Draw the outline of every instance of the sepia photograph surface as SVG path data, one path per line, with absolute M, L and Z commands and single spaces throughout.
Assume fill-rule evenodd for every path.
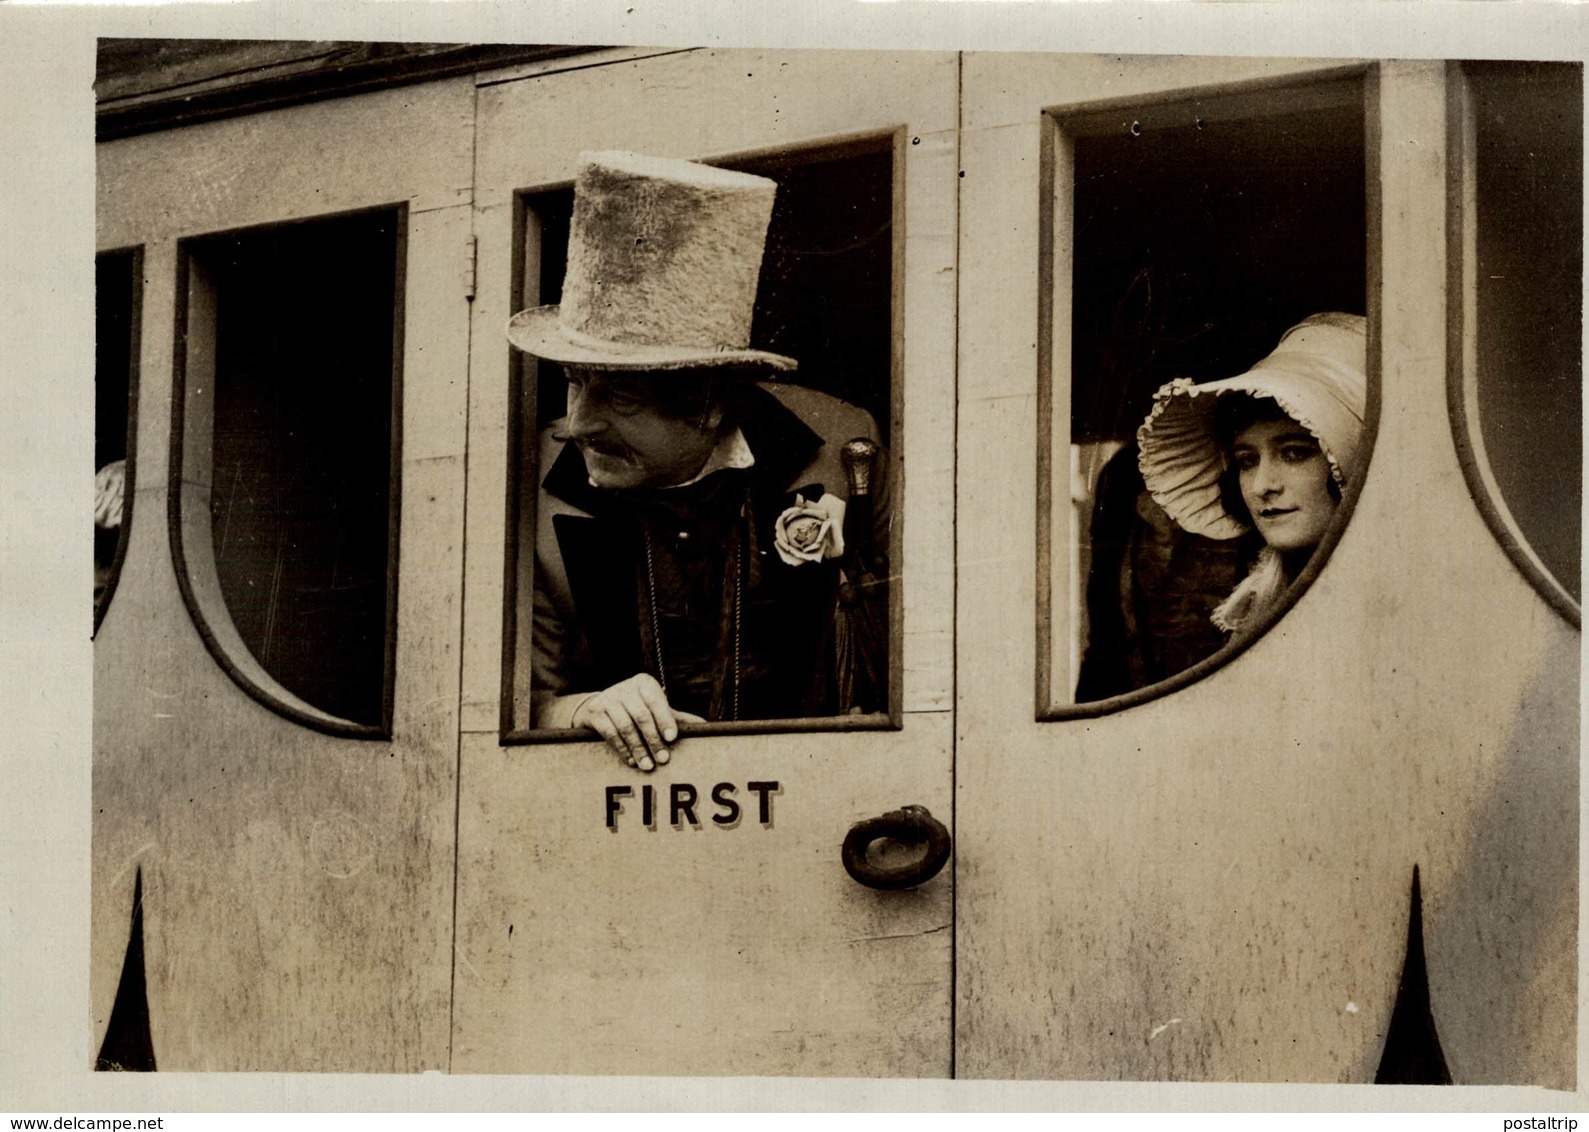
M 632 39 L 217 35 L 92 34 L 92 356 L 93 578 L 86 866 L 86 1015 L 74 1024 L 89 1074 L 311 1074 L 1533 1087 L 1571 1100 L 1578 1076 L 1583 317 L 1583 64 L 1568 53 L 1141 52 Z
M 96 635 L 93 1002 L 103 1068 L 863 1076 L 1573 1085 L 1574 1080 L 1583 83 L 1581 65 L 966 53 L 102 40 L 98 51 L 97 537 L 109 545 Z

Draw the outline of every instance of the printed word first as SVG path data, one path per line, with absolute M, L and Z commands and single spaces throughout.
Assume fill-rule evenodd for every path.
M 695 828 L 703 828 L 696 811 L 706 812 L 708 805 L 695 786 L 687 783 L 672 783 L 667 788 L 665 804 L 659 789 L 650 784 L 641 785 L 639 792 L 640 823 L 649 829 L 656 830 L 659 812 L 665 807 L 667 824 L 681 829 L 687 824 Z M 743 810 L 736 785 L 722 781 L 710 788 L 710 805 L 716 809 L 708 815 L 711 823 L 721 828 L 734 828 L 740 824 Z M 772 827 L 772 797 L 782 791 L 778 781 L 752 781 L 745 784 L 745 791 L 756 796 L 755 806 L 760 824 L 764 827 Z M 635 789 L 627 784 L 605 787 L 606 826 L 610 830 L 616 830 L 620 815 L 625 811 L 625 800 L 634 797 Z

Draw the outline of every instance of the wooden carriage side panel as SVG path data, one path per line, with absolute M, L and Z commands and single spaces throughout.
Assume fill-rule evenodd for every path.
M 1420 867 L 1432 1013 L 1455 1081 L 1573 1084 L 1577 877 L 1577 640 L 1497 547 L 1464 483 L 1446 418 L 1445 70 L 1442 64 L 1384 63 L 1367 71 L 1370 374 L 1383 405 L 1362 492 L 1326 566 L 1289 612 L 1241 655 L 1174 693 L 1101 716 L 1033 723 L 1032 616 L 1039 579 L 1030 565 L 1038 469 L 1025 446 L 1035 401 L 1036 254 L 1042 112 L 1129 88 L 1132 95 L 1298 79 L 1329 67 L 1228 60 L 1097 61 L 1074 70 L 1052 58 L 967 56 L 959 449 L 985 462 L 959 475 L 959 560 L 957 1065 L 962 1075 L 1060 1078 L 1372 1082 L 1378 1069 L 1406 950 L 1410 880 Z M 1004 294 L 1006 309 L 978 314 L 977 295 Z
M 947 822 L 952 808 L 952 531 L 957 59 L 953 55 L 701 50 L 484 83 L 480 92 L 479 280 L 473 353 L 464 699 L 453 1070 L 468 1072 L 946 1076 L 951 1072 L 951 869 L 912 892 L 863 889 L 844 872 L 839 849 L 852 824 L 913 802 Z M 504 336 L 514 267 L 513 193 L 567 183 L 581 149 L 622 148 L 731 163 L 776 153 L 790 160 L 860 138 L 891 149 L 894 174 L 895 301 L 893 375 L 893 454 L 904 481 L 897 579 L 903 598 L 901 728 L 846 732 L 821 719 L 782 733 L 688 735 L 656 774 L 638 775 L 590 739 L 503 745 L 504 608 L 507 494 L 528 466 L 509 461 L 510 361 Z M 743 810 L 732 824 L 714 823 L 713 788 L 726 782 Z M 692 788 L 700 802 L 693 821 L 670 813 L 674 788 Z M 750 782 L 778 782 L 764 823 Z M 642 788 L 657 791 L 651 828 L 643 824 Z M 606 790 L 620 788 L 619 810 L 605 826 Z M 519 609 L 531 580 L 521 551 Z
M 1502 72 L 1514 93 L 1527 91 L 1545 68 L 1556 72 L 1510 115 L 1479 126 L 1469 66 L 1452 63 L 1446 75 L 1447 207 L 1447 384 L 1455 448 L 1474 504 L 1492 536 L 1485 540 L 1465 526 L 1466 544 L 1453 541 L 1431 568 L 1460 570 L 1471 557 L 1493 570 L 1496 553 L 1504 554 L 1542 600 L 1529 602 L 1515 586 L 1477 590 L 1476 605 L 1494 617 L 1494 635 L 1472 641 L 1474 668 L 1501 710 L 1501 728 L 1449 753 L 1440 776 L 1457 784 L 1457 808 L 1469 834 L 1442 847 L 1436 887 L 1425 887 L 1425 934 L 1431 1001 L 1452 1071 L 1474 1082 L 1533 1080 L 1561 1089 L 1573 1086 L 1576 1043 L 1581 612 L 1575 597 L 1577 579 L 1554 575 L 1512 515 L 1489 462 L 1477 407 L 1480 380 L 1558 382 L 1569 399 L 1582 392 L 1581 357 L 1574 341 L 1571 359 L 1553 352 L 1570 325 L 1575 340 L 1580 329 L 1581 219 L 1520 233 L 1539 197 L 1565 178 L 1582 178 L 1582 139 L 1578 130 L 1539 147 L 1529 113 L 1547 99 L 1567 122 L 1581 123 L 1582 92 L 1562 88 L 1564 71 L 1581 85 L 1581 67 L 1485 64 L 1480 79 Z M 1510 455 L 1514 474 L 1524 451 L 1542 473 L 1526 499 L 1535 536 L 1559 537 L 1538 525 L 1554 509 L 1577 506 L 1578 494 L 1561 479 L 1576 472 L 1557 463 L 1578 453 L 1559 439 L 1582 415 L 1562 411 L 1556 421 L 1530 420 L 1547 404 L 1536 390 L 1501 385 L 1491 407 L 1511 413 Z M 1481 263 L 1480 251 L 1506 244 L 1513 256 L 1554 243 L 1552 260 L 1522 284 L 1491 273 L 1505 268 Z M 1480 134 L 1503 147 L 1528 151 L 1533 163 L 1489 173 L 1485 193 L 1479 188 Z M 1489 334 L 1506 341 L 1537 338 L 1535 353 L 1501 363 Z M 1509 303 L 1480 302 L 1482 286 L 1506 287 Z M 1576 554 L 1563 554 L 1557 542 L 1553 569 L 1576 568 Z M 1489 571 L 1462 584 L 1493 587 Z M 1519 191 L 1521 179 L 1542 173 L 1541 181 Z M 1561 203 L 1581 205 L 1578 193 Z
M 125 949 L 133 880 L 141 869 L 150 1030 L 159 1069 L 417 1071 L 447 1064 L 453 861 L 468 315 L 459 269 L 470 227 L 473 83 L 466 78 L 236 118 L 103 144 L 99 149 L 101 246 L 139 242 L 147 246 L 139 449 L 140 499 L 116 606 L 96 640 L 93 860 L 93 995 L 97 1049 Z M 187 523 L 204 522 L 208 487 L 202 444 L 184 454 L 185 483 L 171 483 L 171 427 L 185 406 L 173 406 L 182 340 L 178 241 L 211 232 L 376 207 L 406 208 L 402 434 L 415 442 L 400 454 L 395 677 L 391 737 L 342 739 L 303 727 L 244 694 L 206 648 L 178 589 L 172 535 L 166 524 L 170 491 Z

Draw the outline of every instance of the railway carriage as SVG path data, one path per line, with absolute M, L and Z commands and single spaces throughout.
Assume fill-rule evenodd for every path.
M 1583 73 L 1572 64 L 930 53 L 118 43 L 102 45 L 98 153 L 98 468 L 122 462 L 123 503 L 100 518 L 94 685 L 92 1026 L 102 1068 L 1011 1078 L 1575 1084 L 1577 990 Z M 847 715 L 691 725 L 668 766 L 641 776 L 584 733 L 535 726 L 530 648 L 540 430 L 563 411 L 558 375 L 510 351 L 503 329 L 514 311 L 557 300 L 579 153 L 612 149 L 684 157 L 777 180 L 753 343 L 800 359 L 789 381 L 851 401 L 878 422 L 892 498 L 886 704 Z M 1110 578 L 1093 523 L 1104 469 L 1121 464 L 1159 382 L 1237 373 L 1316 309 L 1368 316 L 1367 465 L 1285 605 L 1252 640 L 1088 693 L 1081 673 L 1112 641 L 1093 594 Z M 953 849 L 943 868 L 920 867 L 927 843 Z

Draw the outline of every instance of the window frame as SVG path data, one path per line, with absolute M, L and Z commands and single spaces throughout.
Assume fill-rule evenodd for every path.
M 1380 253 L 1382 245 L 1381 144 L 1377 63 L 1353 63 L 1312 72 L 1044 107 L 1040 142 L 1037 345 L 1037 488 L 1035 721 L 1058 722 L 1111 715 L 1174 694 L 1233 662 L 1283 618 L 1314 583 L 1349 524 L 1371 466 L 1380 416 L 1381 390 L 1380 359 L 1381 324 Z M 1072 586 L 1085 587 L 1085 579 L 1073 578 L 1068 557 L 1075 541 L 1070 510 L 1071 353 L 1074 222 L 1074 140 L 1132 126 L 1184 122 L 1189 114 L 1198 121 L 1260 119 L 1294 108 L 1316 108 L 1321 88 L 1327 97 L 1350 98 L 1364 114 L 1365 231 L 1368 388 L 1360 451 L 1362 470 L 1344 489 L 1334 519 L 1303 570 L 1276 605 L 1255 621 L 1253 630 L 1192 665 L 1158 682 L 1101 700 L 1074 702 L 1075 671 L 1069 660 Z
M 1508 506 L 1487 458 L 1479 416 L 1477 335 L 1465 332 L 1478 321 L 1477 188 L 1477 118 L 1471 86 L 1462 61 L 1449 61 L 1446 68 L 1447 192 L 1447 407 L 1455 450 L 1470 496 L 1494 538 L 1513 565 L 1557 614 L 1576 630 L 1582 627 L 1582 607 L 1535 551 Z
M 539 728 L 532 726 L 531 622 L 538 487 L 543 471 L 536 458 L 539 370 L 536 359 L 511 348 L 508 357 L 507 444 L 499 745 L 516 746 L 589 741 L 595 737 L 585 728 Z M 888 549 L 891 563 L 903 561 L 905 472 L 902 464 L 905 416 L 903 401 L 907 152 L 911 142 L 906 126 L 823 137 L 817 140 L 690 158 L 703 164 L 737 168 L 747 164 L 784 162 L 791 165 L 873 150 L 891 154 L 891 241 L 888 481 L 893 510 Z M 888 711 L 859 715 L 680 723 L 680 736 L 898 731 L 904 728 L 904 589 L 896 577 L 889 591 Z M 537 196 L 573 188 L 567 179 L 520 187 L 513 192 L 510 310 L 520 311 L 539 301 L 540 231 L 530 202 Z M 520 549 L 527 538 L 530 553 Z
M 124 255 L 129 257 L 132 277 L 129 315 L 129 360 L 127 376 L 127 422 L 125 442 L 126 448 L 122 515 L 116 544 L 104 588 L 95 603 L 91 639 L 97 636 L 115 595 L 128 549 L 136 497 L 136 460 L 141 362 L 145 248 L 142 244 L 96 251 L 96 263 L 103 258 Z M 96 373 L 96 395 L 98 378 Z
M 403 382 L 409 211 L 407 200 L 189 235 L 177 240 L 173 329 L 172 384 L 167 509 L 168 539 L 181 599 L 196 630 L 219 667 L 248 696 L 272 712 L 306 728 L 332 736 L 381 741 L 392 740 L 395 709 L 403 433 Z M 210 536 L 210 474 L 213 463 L 214 294 L 194 250 L 219 239 L 382 213 L 394 218 L 393 340 L 389 424 L 387 549 L 381 718 L 378 724 L 357 723 L 317 708 L 283 686 L 250 651 L 233 623 L 217 574 Z

